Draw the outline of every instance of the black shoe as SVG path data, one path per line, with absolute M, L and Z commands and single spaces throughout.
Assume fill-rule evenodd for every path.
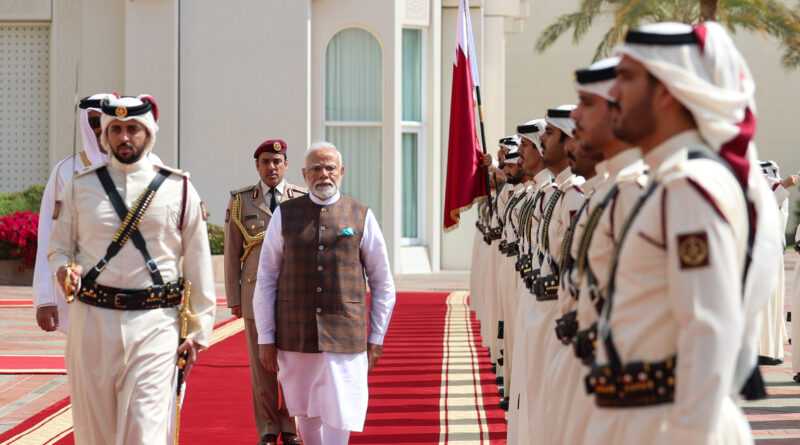
M 498 396 L 502 398 L 504 398 L 504 389 L 502 386 L 498 391 Z
M 503 357 L 499 357 L 497 360 L 497 364 L 501 366 L 503 366 L 504 360 L 503 362 Z
M 491 367 L 491 371 L 494 375 L 496 372 L 496 365 L 492 365 Z
M 497 385 L 503 385 L 503 376 L 497 376 L 495 379 Z
M 793 380 L 798 383 L 800 383 L 800 373 L 798 373 L 793 376 Z
M 766 366 L 776 366 L 781 364 L 784 362 L 780 359 L 763 356 L 759 356 L 758 363 L 759 365 Z
M 258 443 L 258 445 L 276 445 L 277 443 L 278 436 L 274 434 L 267 434 L 263 436 L 262 435 Z
M 503 410 L 507 412 L 509 408 L 509 399 L 507 398 L 503 398 L 498 404 L 499 407 Z
M 504 349 L 500 349 L 500 351 L 499 351 L 501 356 L 505 355 L 504 354 Z

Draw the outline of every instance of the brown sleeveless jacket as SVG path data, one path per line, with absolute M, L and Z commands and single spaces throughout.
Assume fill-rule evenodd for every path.
M 284 252 L 278 284 L 276 308 L 276 346 L 283 350 L 310 353 L 320 352 L 359 353 L 366 350 L 367 340 L 368 309 L 366 301 L 366 283 L 360 248 L 368 206 L 343 196 L 335 203 L 323 206 L 315 203 L 307 195 L 281 203 L 280 207 Z

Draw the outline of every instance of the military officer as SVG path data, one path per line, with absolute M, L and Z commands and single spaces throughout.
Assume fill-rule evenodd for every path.
M 265 234 L 273 212 L 280 203 L 307 193 L 307 189 L 287 183 L 284 178 L 288 164 L 286 141 L 273 139 L 261 143 L 254 153 L 255 163 L 260 179 L 258 183 L 231 192 L 231 196 L 225 218 L 225 281 L 227 304 L 236 318 L 244 318 L 250 364 L 252 393 L 255 421 L 260 440 L 258 445 L 275 445 L 279 434 L 284 444 L 302 444 L 297 434 L 295 423 L 279 395 L 280 389 L 277 379 L 277 373 L 268 371 L 260 365 L 258 353 L 258 339 L 253 310 L 253 295 L 256 283 L 260 253 Z

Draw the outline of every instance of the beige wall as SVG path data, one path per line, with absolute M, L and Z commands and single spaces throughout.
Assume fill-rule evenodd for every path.
M 310 5 L 308 0 L 283 1 L 279 0 L 238 0 L 235 8 L 228 3 L 214 0 L 181 1 L 180 96 L 180 167 L 191 172 L 193 181 L 211 214 L 210 221 L 222 224 L 231 190 L 254 184 L 259 181 L 252 153 L 266 139 L 281 138 L 287 142 L 289 164 L 287 180 L 295 184 L 304 184 L 300 171 L 303 161 L 303 153 L 309 141 L 309 31 Z

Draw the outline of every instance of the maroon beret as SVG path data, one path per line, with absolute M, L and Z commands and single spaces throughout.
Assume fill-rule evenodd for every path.
M 258 159 L 259 155 L 264 152 L 275 153 L 282 153 L 286 157 L 287 150 L 287 146 L 286 142 L 280 139 L 271 139 L 262 143 L 257 149 L 254 154 L 254 158 Z

